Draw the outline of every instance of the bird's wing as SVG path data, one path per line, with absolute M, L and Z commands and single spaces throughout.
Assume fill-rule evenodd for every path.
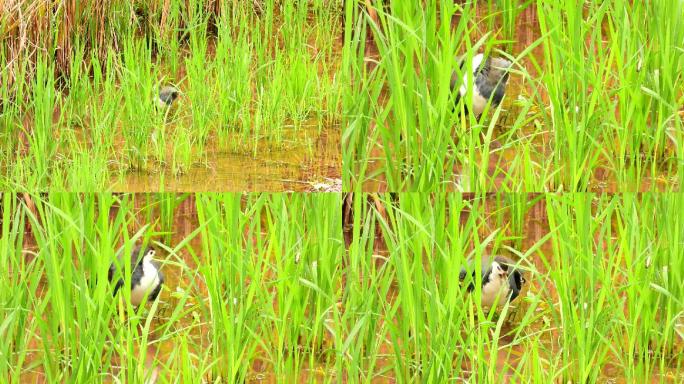
M 110 266 L 108 272 L 108 280 L 111 282 L 114 277 L 115 274 L 117 269 L 115 263 L 113 262 Z
M 116 284 L 113 291 L 112 296 L 116 296 L 117 293 L 119 289 L 123 286 L 124 282 L 123 279 L 119 279 Z
M 459 274 L 459 279 L 461 283 L 466 280 L 468 275 L 468 271 L 471 271 L 471 279 L 467 287 L 469 292 L 474 290 L 474 286 L 476 278 L 475 264 L 473 260 L 470 260 L 467 266 L 462 267 Z M 489 277 L 490 269 L 490 262 L 488 257 L 483 257 L 481 263 L 481 274 L 483 283 L 487 282 Z
M 514 285 L 517 290 L 521 290 L 523 283 L 525 282 L 523 274 L 518 270 L 514 269 L 512 273 L 509 274 L 509 281 Z
M 459 281 L 463 282 L 462 281 L 466 279 L 467 273 L 467 269 L 465 267 L 461 267 L 461 269 L 459 273 Z

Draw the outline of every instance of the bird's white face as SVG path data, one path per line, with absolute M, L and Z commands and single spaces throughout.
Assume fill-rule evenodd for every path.
M 502 266 L 497 262 L 493 262 L 492 265 L 492 272 L 497 279 L 499 279 L 507 281 L 508 277 L 508 274 L 506 270 L 504 270 Z
M 484 54 L 480 53 L 473 57 L 471 65 L 472 75 L 469 76 L 468 73 L 464 73 L 462 83 L 458 91 L 463 99 L 467 96 L 467 90 L 471 85 L 471 81 L 469 81 L 469 77 L 473 78 L 480 67 L 484 59 Z M 472 98 L 467 106 L 472 109 L 475 114 L 479 114 L 483 112 L 487 102 L 487 99 L 482 96 L 475 87 L 472 91 Z
M 148 263 L 152 261 L 156 253 L 157 252 L 153 249 L 149 249 L 145 255 L 143 257 L 143 263 Z
M 498 303 L 498 306 L 503 306 L 505 303 L 509 293 L 508 276 L 508 272 L 498 262 L 494 261 L 492 264 L 488 283 L 482 287 L 482 306 L 491 307 L 494 303 Z

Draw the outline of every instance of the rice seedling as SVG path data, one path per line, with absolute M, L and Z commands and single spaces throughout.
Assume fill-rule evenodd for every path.
M 122 61 L 122 89 L 123 99 L 126 107 L 123 114 L 123 135 L 125 142 L 124 153 L 127 165 L 133 168 L 143 169 L 147 167 L 150 146 L 150 141 L 154 127 L 153 110 L 154 85 L 155 81 L 151 78 L 152 72 L 152 51 L 149 43 L 129 39 L 124 42 L 124 49 Z
M 252 47 L 249 43 L 249 35 L 247 30 L 241 29 L 234 38 L 231 29 L 231 25 L 238 24 L 245 24 L 249 21 L 245 13 L 232 14 L 224 12 L 219 20 L 216 56 L 216 74 L 215 93 L 218 100 L 216 116 L 220 119 L 219 128 L 219 139 L 222 146 L 226 146 L 230 143 L 238 149 L 241 145 L 241 141 L 231 140 L 231 133 L 239 133 L 242 141 L 247 141 L 250 133 L 251 120 L 247 101 L 251 99 L 251 78 Z
M 89 1 L 76 7 L 67 6 L 56 16 L 40 9 L 52 9 L 46 2 L 18 2 L 0 16 L 0 24 L 6 31 L 0 51 L 3 62 L 0 74 L 2 140 L 0 184 L 6 190 L 18 184 L 45 190 L 86 188 L 97 191 L 110 188 L 139 189 L 119 180 L 132 180 L 144 173 L 158 181 L 158 190 L 165 188 L 160 180 L 179 179 L 178 184 L 187 184 L 193 177 L 239 157 L 263 163 L 255 175 L 231 175 L 250 185 L 248 180 L 276 173 L 280 167 L 266 165 L 292 161 L 290 154 L 308 146 L 299 140 L 302 129 L 312 136 L 338 140 L 342 106 L 335 101 L 345 85 L 335 79 L 340 68 L 341 4 L 335 2 L 259 1 L 257 6 L 235 2 L 218 3 L 202 0 L 187 2 L 175 0 L 140 3 L 100 3 Z M 311 183 L 325 177 L 339 178 L 342 168 L 330 172 L 325 163 L 329 153 L 311 153 L 307 159 L 321 164 L 292 182 L 296 189 L 306 189 Z M 172 84 L 179 88 L 180 95 L 170 108 L 158 108 L 154 102 L 160 87 Z M 78 166 L 88 156 L 95 159 L 89 172 Z M 22 32 L 31 27 L 36 32 L 27 40 Z M 85 182 L 73 186 L 63 180 L 80 179 Z
M 344 185 L 348 191 L 432 191 L 436 190 L 537 192 L 552 191 L 678 191 L 683 176 L 682 124 L 684 49 L 684 28 L 681 5 L 672 0 L 662 4 L 622 1 L 557 2 L 549 1 L 519 1 L 455 2 L 448 0 L 420 2 L 390 2 L 378 0 L 346 2 L 344 67 L 351 77 L 352 91 L 345 95 L 344 106 L 347 122 L 343 133 Z M 455 100 L 450 79 L 472 73 L 471 59 L 481 52 L 491 57 L 503 57 L 513 62 L 503 103 L 477 116 Z M 466 65 L 459 67 L 456 57 L 464 54 Z
M 210 114 L 211 97 L 210 93 L 211 87 L 206 85 L 210 80 L 209 75 L 212 70 L 211 66 L 207 65 L 207 52 L 208 48 L 207 33 L 208 15 L 205 16 L 201 11 L 201 4 L 198 0 L 195 5 L 196 9 L 195 16 L 190 25 L 189 38 L 191 55 L 185 60 L 185 67 L 187 71 L 187 94 L 189 99 L 193 101 L 191 105 L 193 142 L 197 149 L 198 154 L 202 157 L 206 157 L 205 147 L 207 143 L 210 122 L 213 118 Z
M 41 62 L 38 66 L 35 82 L 33 86 L 33 114 L 34 118 L 33 123 L 33 130 L 31 135 L 26 132 L 28 139 L 28 145 L 36 150 L 30 152 L 32 156 L 28 157 L 29 163 L 33 170 L 33 174 L 27 177 L 22 184 L 31 189 L 35 189 L 46 181 L 50 172 L 51 161 L 56 154 L 57 148 L 57 137 L 52 129 L 53 123 L 53 112 L 57 101 L 57 97 L 55 88 L 54 69 L 45 62 Z

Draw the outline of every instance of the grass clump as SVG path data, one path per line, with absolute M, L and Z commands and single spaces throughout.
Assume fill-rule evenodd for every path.
M 0 347 L 0 374 L 10 382 L 39 381 L 144 381 L 155 377 L 166 383 L 181 377 L 191 382 L 202 380 L 249 380 L 260 374 L 283 378 L 300 376 L 307 366 L 318 366 L 320 355 L 332 358 L 330 332 L 340 332 L 332 319 L 340 316 L 341 268 L 338 262 L 343 247 L 338 194 L 304 195 L 176 194 L 134 195 L 88 194 L 83 195 L 54 193 L 45 195 L 5 194 L 0 198 L 1 238 L 0 269 L 7 277 L 0 282 L 0 312 L 4 321 L 0 334 L 7 342 Z M 154 244 L 166 281 L 159 300 L 137 308 L 129 305 L 130 292 L 124 289 L 113 298 L 112 286 L 107 280 L 108 269 L 118 251 L 129 253 L 136 243 Z
M 532 192 L 551 191 L 675 191 L 681 183 L 684 160 L 682 133 L 684 27 L 681 7 L 671 1 L 664 5 L 623 1 L 561 2 L 540 1 L 436 2 L 347 2 L 344 67 L 351 77 L 353 90 L 343 98 L 348 121 L 343 135 L 344 185 L 351 191 L 435 191 L 439 190 Z M 468 73 L 472 68 L 457 66 L 456 55 L 465 55 L 467 64 L 479 52 L 514 61 L 504 103 L 479 117 L 464 112 L 455 103 L 450 84 L 452 74 Z
M 673 382 L 684 376 L 684 318 L 682 314 L 682 222 L 676 215 L 684 202 L 681 195 L 654 194 L 596 195 L 591 194 L 541 195 L 513 194 L 482 195 L 453 193 L 381 195 L 355 193 L 342 199 L 339 194 L 165 194 L 135 195 L 3 194 L 0 200 L 0 270 L 7 278 L 0 280 L 0 313 L 3 318 L 0 373 L 10 381 L 141 381 L 156 375 L 161 383 L 180 377 L 192 381 L 241 381 L 260 380 L 439 381 L 458 379 L 485 382 L 607 381 L 611 380 Z M 130 306 L 128 290 L 114 298 L 106 274 L 116 254 L 142 242 L 155 244 L 166 281 L 159 300 L 137 308 Z M 515 261 L 527 280 L 519 297 L 494 312 L 480 306 L 482 275 L 475 275 L 475 289 L 469 294 L 456 275 L 469 259 L 477 265 L 487 255 L 506 255 Z
M 0 26 L 6 29 L 0 55 L 8 63 L 0 69 L 0 93 L 4 96 L 0 114 L 3 143 L 0 153 L 0 184 L 6 188 L 18 185 L 42 189 L 103 190 L 134 172 L 153 174 L 161 187 L 166 173 L 179 177 L 196 169 L 216 167 L 224 153 L 266 161 L 275 153 L 311 147 L 308 140 L 336 134 L 341 117 L 340 93 L 343 85 L 335 79 L 339 70 L 339 50 L 334 48 L 341 32 L 339 3 L 262 0 L 257 7 L 236 2 L 221 4 L 199 0 L 185 2 L 176 0 L 125 4 L 87 2 L 62 8 L 53 15 L 38 10 L 49 5 L 39 1 L 33 9 L 22 2 L 0 17 Z M 176 85 L 182 94 L 170 109 L 157 107 L 155 99 L 162 85 Z M 22 38 L 23 27 L 38 25 L 30 41 Z M 82 165 L 86 158 L 93 159 L 89 173 Z M 328 155 L 309 153 L 308 159 Z M 20 14 L 22 22 L 13 23 Z

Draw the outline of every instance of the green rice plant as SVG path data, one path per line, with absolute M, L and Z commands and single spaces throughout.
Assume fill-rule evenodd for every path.
M 273 256 L 267 269 L 272 271 L 272 280 L 266 282 L 274 304 L 265 316 L 273 321 L 264 325 L 261 330 L 263 337 L 272 338 L 273 347 L 267 352 L 273 363 L 273 371 L 277 377 L 296 377 L 306 363 L 314 364 L 318 356 L 325 351 L 330 328 L 337 329 L 327 321 L 338 313 L 340 278 L 338 258 L 342 248 L 339 209 L 339 194 L 325 194 L 314 200 L 283 195 L 274 195 L 265 214 L 265 222 L 270 227 L 283 222 L 290 223 L 289 231 L 273 233 L 267 246 L 267 252 Z M 313 213 L 319 209 L 323 209 L 324 215 Z
M 200 228 L 203 254 L 208 256 L 200 271 L 205 279 L 211 300 L 204 310 L 212 325 L 212 351 L 215 356 L 223 356 L 222 363 L 213 368 L 213 376 L 238 379 L 247 377 L 253 360 L 260 349 L 267 356 L 276 377 L 297 377 L 306 361 L 313 365 L 326 343 L 328 331 L 326 327 L 336 328 L 327 320 L 339 311 L 337 305 L 340 274 L 337 259 L 342 247 L 339 213 L 338 206 L 338 195 L 250 195 L 246 200 L 235 194 L 226 194 L 217 199 L 214 195 L 200 195 L 197 201 L 198 218 L 207 225 Z M 290 223 L 286 227 L 279 223 Z
M 351 358 L 338 359 L 336 365 L 338 371 L 347 372 L 350 377 L 358 377 L 360 381 L 368 381 L 372 379 L 383 358 L 380 340 L 383 340 L 385 326 L 382 322 L 382 312 L 387 306 L 386 299 L 390 291 L 392 280 L 389 269 L 384 266 L 386 259 L 383 255 L 374 254 L 376 239 L 376 221 L 373 213 L 361 194 L 354 194 L 352 201 L 353 221 L 351 227 L 351 238 L 343 262 L 347 267 L 344 302 L 343 303 L 344 310 L 339 319 L 343 332 L 335 333 L 335 343 L 342 346 L 340 351 Z
M 369 320 L 358 333 L 367 335 L 358 351 L 364 354 L 353 360 L 366 361 L 369 365 L 360 367 L 353 365 L 347 368 L 356 372 L 359 368 L 368 381 L 377 375 L 388 375 L 400 381 L 441 381 L 451 377 L 469 377 L 476 381 L 500 381 L 502 373 L 496 370 L 499 346 L 499 337 L 505 333 L 508 306 L 499 317 L 475 308 L 472 302 L 478 302 L 480 293 L 478 288 L 469 297 L 456 276 L 468 257 L 478 259 L 485 254 L 484 249 L 493 246 L 492 253 L 496 254 L 502 231 L 484 234 L 486 215 L 479 197 L 465 199 L 461 194 L 401 194 L 396 197 L 385 195 L 373 198 L 370 210 L 364 201 L 368 195 L 354 194 L 353 231 L 348 257 L 359 264 L 349 266 L 350 296 L 344 307 L 358 313 L 362 320 Z M 529 324 L 537 308 L 532 303 L 522 317 L 521 324 Z M 524 343 L 525 337 L 522 333 L 513 337 L 512 344 Z M 538 243 L 522 254 L 524 259 L 538 247 Z M 375 225 L 381 229 L 382 236 L 375 239 Z M 357 283 L 364 287 L 355 295 Z M 350 276 L 362 276 L 358 282 Z M 465 221 L 458 218 L 470 213 Z M 367 303 L 368 312 L 362 311 Z M 387 253 L 376 251 L 385 248 Z M 380 351 L 389 349 L 389 354 Z
M 179 76 L 180 63 L 182 63 L 181 56 L 181 10 L 183 3 L 176 1 L 171 1 L 168 5 L 168 12 L 159 16 L 165 18 L 166 22 L 152 25 L 160 53 L 165 58 L 164 63 L 170 67 L 171 76 L 175 77 Z
M 681 198 L 675 195 L 633 194 L 625 194 L 620 201 L 620 214 L 616 223 L 620 240 L 620 246 L 624 259 L 624 289 L 626 309 L 618 318 L 616 332 L 622 348 L 615 347 L 615 354 L 626 368 L 625 375 L 632 380 L 645 380 L 650 377 L 658 370 L 664 371 L 676 361 L 678 339 L 682 339 L 681 322 L 681 299 L 682 285 L 679 280 L 682 258 L 681 242 L 682 230 L 678 217 L 667 217 L 668 213 L 680 208 Z
M 54 168 L 51 174 L 51 189 L 60 190 L 66 190 L 70 189 L 79 190 L 92 190 L 105 189 L 110 175 L 108 171 L 108 166 L 106 158 L 97 156 L 88 149 L 83 146 L 77 146 L 70 148 L 72 151 L 72 157 L 67 159 L 66 158 L 53 162 Z M 99 172 L 91 172 L 94 167 L 103 170 Z
M 366 74 L 362 52 L 365 52 L 366 40 L 361 37 L 366 35 L 367 24 L 359 15 L 360 11 L 355 1 L 347 1 L 344 8 L 344 36 L 340 77 L 342 82 L 348 84 L 349 91 L 342 94 L 341 101 L 344 112 L 342 123 L 345 128 L 342 133 L 342 161 L 344 165 L 342 177 L 345 190 L 351 190 L 352 185 L 360 185 L 365 180 L 369 162 L 364 162 L 359 160 L 369 158 L 372 148 L 365 144 L 366 140 L 370 141 L 377 140 L 377 136 L 371 136 L 369 131 L 370 119 L 368 114 L 364 115 L 370 108 L 369 104 L 372 99 L 369 85 L 369 79 L 375 72 Z M 358 159 L 360 164 L 357 166 L 353 165 Z M 364 116 L 364 118 L 353 118 L 353 116 Z M 377 97 L 378 93 L 372 94 Z M 372 89 L 378 91 L 377 87 Z
M 607 195 L 575 194 L 534 196 L 485 196 L 454 194 L 406 194 L 392 195 L 354 194 L 353 213 L 347 259 L 348 267 L 346 310 L 350 332 L 347 350 L 357 352 L 344 367 L 367 380 L 385 376 L 400 381 L 443 381 L 443 377 L 482 381 L 518 380 L 528 382 L 571 381 L 598 381 L 612 379 L 670 381 L 682 377 L 680 283 L 678 279 L 681 249 L 675 245 L 683 232 L 678 218 L 667 218 L 663 212 L 677 210 L 682 201 L 680 195 Z M 455 276 L 467 258 L 477 261 L 484 255 L 510 251 L 498 216 L 511 217 L 527 210 L 531 224 L 548 217 L 548 227 L 543 227 L 542 238 L 530 237 L 529 223 L 511 232 L 514 238 L 525 238 L 516 252 L 528 283 L 520 298 L 496 312 L 481 311 L 478 287 L 468 296 Z M 544 210 L 527 208 L 540 203 Z
M 681 269 L 681 250 L 677 243 L 682 234 L 679 218 L 669 217 L 664 213 L 678 208 L 681 203 L 681 195 L 627 194 L 615 196 L 576 194 L 559 197 L 547 197 L 549 218 L 552 231 L 559 234 L 551 238 L 554 245 L 555 263 L 550 260 L 554 285 L 558 291 L 560 306 L 557 315 L 562 325 L 563 364 L 569 367 L 563 376 L 575 380 L 597 380 L 602 370 L 597 368 L 618 362 L 628 380 L 644 381 L 658 374 L 673 377 L 681 376 L 681 359 L 676 351 L 679 336 L 677 328 L 681 313 L 681 283 L 675 282 Z
M 347 35 L 345 41 L 352 44 L 352 50 L 346 53 L 363 57 L 367 49 L 365 43 L 354 43 L 364 39 L 369 29 L 378 52 L 377 64 L 369 67 L 364 60 L 347 61 L 362 92 L 351 92 L 345 108 L 351 108 L 347 131 L 343 136 L 343 149 L 351 153 L 345 156 L 351 166 L 351 176 L 360 180 L 352 184 L 362 189 L 363 180 L 381 178 L 390 190 L 422 190 L 435 187 L 444 189 L 454 185 L 449 181 L 455 165 L 462 163 L 465 174 L 471 175 L 471 182 L 484 183 L 482 175 L 485 173 L 492 133 L 496 117 L 485 131 L 470 115 L 468 131 L 464 126 L 453 128 L 457 122 L 453 97 L 449 88 L 450 80 L 455 67 L 456 53 L 462 48 L 471 48 L 469 16 L 473 6 L 467 2 L 461 10 L 464 15 L 453 30 L 449 21 L 458 9 L 451 1 L 429 2 L 426 9 L 415 3 L 390 4 L 387 9 L 376 7 L 379 25 L 367 16 L 350 8 L 347 13 L 348 27 L 353 21 L 355 13 L 358 21 L 351 25 L 354 35 Z M 480 134 L 487 132 L 484 149 L 479 142 Z M 483 45 L 480 40 L 473 50 Z M 378 155 L 376 146 L 382 149 Z M 460 37 L 457 45 L 455 35 Z M 468 158 L 459 158 L 459 153 Z M 470 184 L 463 187 L 470 190 Z
M 6 66 L 0 69 L 0 97 L 2 101 L 0 105 L 0 146 L 0 166 L 4 168 L 9 167 L 13 160 L 18 154 L 20 142 L 21 122 L 20 118 L 24 96 L 27 86 L 24 80 L 28 64 L 27 61 L 21 61 L 13 66 Z M 6 62 L 6 54 L 4 50 L 0 48 L 0 57 Z M 0 181 L 4 179 L 0 176 Z M 13 85 L 10 89 L 9 84 Z
M 307 30 L 310 34 L 307 39 L 316 41 L 313 45 L 309 42 L 305 45 L 313 60 L 314 67 L 311 73 L 315 70 L 319 74 L 316 78 L 316 89 L 314 93 L 315 98 L 312 102 L 315 106 L 312 111 L 317 119 L 324 119 L 327 125 L 336 125 L 340 123 L 342 110 L 341 99 L 347 91 L 349 84 L 341 80 L 345 74 L 342 70 L 340 60 L 330 60 L 331 57 L 340 57 L 339 46 L 341 39 L 331 37 L 343 36 L 344 26 L 339 21 L 343 12 L 343 8 L 327 2 L 312 2 L 309 9 L 314 13 L 314 27 Z M 312 52 L 317 52 L 314 56 Z M 323 76 L 320 74 L 328 74 Z
M 545 52 L 545 61 L 550 68 L 542 81 L 546 86 L 552 107 L 551 118 L 555 123 L 556 163 L 565 168 L 568 172 L 559 174 L 563 188 L 571 191 L 584 190 L 589 184 L 592 170 L 597 167 L 601 148 L 597 139 L 601 131 L 601 117 L 613 110 L 612 105 L 604 102 L 609 96 L 604 93 L 606 80 L 614 59 L 612 54 L 605 55 L 591 46 L 585 46 L 585 40 L 589 39 L 596 44 L 601 40 L 601 23 L 607 16 L 608 8 L 595 3 L 591 4 L 593 17 L 586 24 L 581 9 L 570 6 L 555 7 L 549 3 L 540 5 L 539 14 L 542 33 L 549 33 L 549 43 L 543 45 Z M 554 28 L 548 28 L 552 20 Z
M 321 110 L 321 100 L 315 97 L 318 89 L 315 78 L 310 75 L 316 69 L 307 52 L 302 52 L 294 56 L 287 62 L 276 62 L 276 68 L 274 71 L 281 74 L 284 79 L 283 92 L 283 99 L 284 108 L 287 112 L 285 115 L 292 120 L 296 128 L 309 118 L 310 114 L 315 110 Z
M 437 190 L 572 191 L 604 190 L 613 191 L 677 190 L 681 176 L 681 89 L 684 31 L 676 1 L 663 6 L 625 1 L 554 2 L 532 1 L 465 2 L 456 5 L 449 1 L 388 3 L 377 1 L 346 2 L 344 72 L 351 74 L 352 91 L 345 97 L 343 108 L 347 117 L 343 139 L 345 187 L 356 190 L 429 191 Z M 467 63 L 478 53 L 509 58 L 513 64 L 503 105 L 483 113 L 479 119 L 455 108 L 450 81 L 454 72 L 459 79 L 472 70 Z M 461 69 L 455 58 L 462 54 L 466 64 Z M 539 32 L 529 24 L 538 22 Z
M 0 113 L 0 182 L 9 188 L 19 185 L 72 189 L 102 190 L 110 187 L 138 189 L 135 184 L 144 170 L 162 185 L 168 171 L 178 178 L 187 178 L 192 164 L 211 167 L 234 158 L 226 149 L 276 164 L 292 161 L 287 148 L 309 146 L 301 137 L 331 137 L 342 112 L 338 101 L 343 89 L 342 83 L 334 80 L 339 68 L 339 10 L 341 3 L 282 1 L 270 0 L 253 4 L 171 0 L 142 3 L 97 3 L 87 1 L 77 7 L 64 7 L 52 18 L 45 17 L 48 6 L 40 1 L 33 7 L 21 2 L 0 17 L 0 27 L 6 31 L 0 54 L 6 65 L 0 68 L 0 93 L 3 97 Z M 50 128 L 56 150 L 53 155 L 32 144 L 37 98 L 51 99 L 53 121 Z M 180 98 L 169 108 L 157 105 L 159 88 L 171 83 L 180 89 Z M 50 83 L 35 91 L 37 67 L 53 62 Z M 34 32 L 29 38 L 23 38 L 16 20 Z M 87 175 L 85 166 L 88 156 L 94 160 Z M 43 82 L 49 72 L 43 68 L 40 75 Z M 264 169 L 263 174 L 273 175 L 273 169 Z M 182 136 L 177 149 L 175 136 Z M 43 94 L 49 86 L 54 89 L 47 95 Z M 307 154 L 307 159 L 322 156 Z M 35 167 L 36 159 L 44 163 Z
M 49 184 L 51 163 L 58 149 L 56 133 L 53 129 L 53 113 L 57 100 L 55 86 L 54 67 L 46 62 L 42 61 L 37 64 L 35 83 L 33 85 L 33 101 L 32 105 L 33 115 L 33 123 L 30 129 L 25 131 L 29 148 L 32 175 L 24 179 L 24 186 L 28 189 L 33 189 L 38 186 Z
M 455 379 L 482 382 L 518 381 L 544 383 L 551 381 L 677 381 L 684 373 L 682 354 L 682 225 L 677 214 L 684 202 L 679 194 L 566 195 L 483 195 L 454 193 L 354 194 L 346 199 L 342 216 L 340 194 L 119 194 L 4 194 L 0 195 L 0 270 L 6 278 L 0 280 L 0 335 L 9 342 L 0 344 L 0 373 L 9 382 L 40 381 L 144 381 L 157 377 L 160 382 L 271 379 L 278 380 L 421 381 L 438 382 Z M 129 253 L 134 243 L 155 243 L 167 279 L 159 300 L 137 308 L 130 306 L 128 289 L 113 299 L 107 273 L 118 252 Z M 469 294 L 456 276 L 468 259 L 479 269 L 483 255 L 512 254 L 527 279 L 520 297 L 493 312 L 480 306 L 482 275 L 475 274 L 475 288 Z M 506 244 L 511 239 L 524 238 L 514 251 Z M 505 218 L 517 221 L 524 211 L 525 225 L 510 224 Z
M 514 234 L 524 233 L 527 220 L 537 212 L 533 211 L 535 207 L 544 197 L 543 193 L 533 197 L 531 194 L 513 193 L 495 196 L 498 198 L 502 198 L 506 201 L 500 204 L 508 209 L 497 210 L 497 226 L 505 228 L 507 225 L 509 231 Z M 521 250 L 525 239 L 521 237 L 511 237 L 511 243 L 510 247 L 514 250 Z
M 279 54 L 276 50 L 276 56 L 288 57 L 288 60 L 276 60 L 274 70 L 277 75 L 283 79 L 284 107 L 287 111 L 287 118 L 292 119 L 296 128 L 305 120 L 311 111 L 320 109 L 320 102 L 316 102 L 314 98 L 316 82 L 316 77 L 310 75 L 316 72 L 315 63 L 307 49 L 307 40 L 309 36 L 305 29 L 309 9 L 308 5 L 298 6 L 294 2 L 288 1 L 282 5 L 282 16 L 284 20 L 292 20 L 293 22 L 282 24 L 281 31 L 284 41 L 282 45 L 283 54 Z
M 118 306 L 119 300 L 112 300 L 111 287 L 107 280 L 108 270 L 117 250 L 116 244 L 123 240 L 126 245 L 120 251 L 130 253 L 132 243 L 150 238 L 150 233 L 145 233 L 149 225 L 144 225 L 135 233 L 129 233 L 128 229 L 138 225 L 134 221 L 134 200 L 131 196 L 59 194 L 41 195 L 22 195 L 4 194 L 2 198 L 2 242 L 6 243 L 2 253 L 2 269 L 8 272 L 8 279 L 3 282 L 2 305 L 4 324 L 2 328 L 3 336 L 13 341 L 0 361 L 3 375 L 13 383 L 41 378 L 50 381 L 100 381 L 117 378 L 132 381 L 143 380 L 151 374 L 145 355 L 149 353 L 147 346 L 160 302 L 156 302 L 147 310 Z M 176 330 L 179 319 L 188 314 L 181 311 L 166 317 L 155 343 L 178 342 L 187 336 L 187 330 Z M 160 195 L 149 199 L 143 210 L 148 210 L 168 198 Z M 171 256 L 192 239 L 192 234 L 174 247 L 166 247 Z M 30 236 L 24 236 L 26 227 L 31 229 Z M 131 295 L 125 289 L 119 297 Z M 186 303 L 182 300 L 178 303 L 183 309 Z
M 173 138 L 174 144 L 172 158 L 172 171 L 174 175 L 180 175 L 188 172 L 193 164 L 192 158 L 193 140 L 192 133 L 186 127 L 179 127 L 174 131 Z
M 89 68 L 85 66 L 85 48 L 77 40 L 74 50 L 74 59 L 71 63 L 70 67 L 68 83 L 68 95 L 64 100 L 63 107 L 65 110 L 64 114 L 66 118 L 65 122 L 68 129 L 84 127 L 87 116 L 88 108 L 86 108 L 87 102 L 89 84 L 87 73 L 89 72 Z
M 39 286 L 39 274 L 34 272 L 37 259 L 34 252 L 22 249 L 25 233 L 25 216 L 21 212 L 19 200 L 12 195 L 5 193 L 0 196 L 2 204 L 1 214 L 2 220 L 0 221 L 2 233 L 0 237 L 0 270 L 6 278 L 0 280 L 0 310 L 3 320 L 0 329 L 0 336 L 5 340 L 0 347 L 0 374 L 5 378 L 13 382 L 19 382 L 23 372 L 27 365 L 27 360 L 30 356 L 31 335 L 35 330 L 36 325 L 32 319 L 30 308 L 29 293 L 37 290 Z
M 241 213 L 241 199 L 239 195 L 226 195 L 217 201 L 207 195 L 203 195 L 197 200 L 198 218 L 207 225 L 202 228 L 202 250 L 207 256 L 202 272 L 206 280 L 208 293 L 211 299 L 208 306 L 204 308 L 206 315 L 212 322 L 212 335 L 211 352 L 217 356 L 225 356 L 223 363 L 212 368 L 216 375 L 237 380 L 248 377 L 249 363 L 256 355 L 257 341 L 252 338 L 258 321 L 257 310 L 261 303 L 261 293 L 258 288 L 263 278 L 262 273 L 266 260 L 258 259 L 251 259 L 252 244 L 243 240 L 242 234 L 246 231 L 260 230 L 260 220 L 251 221 Z M 230 236 L 225 236 L 227 228 L 232 228 Z M 220 241 L 212 241 L 208 239 L 220 239 Z
M 561 336 L 563 346 L 563 361 L 570 367 L 565 374 L 569 379 L 596 381 L 600 372 L 600 368 L 608 362 L 609 342 L 614 326 L 614 316 L 619 310 L 619 301 L 613 300 L 615 296 L 613 283 L 619 272 L 620 262 L 617 250 L 617 244 L 611 241 L 612 229 L 609 224 L 613 217 L 616 201 L 604 196 L 595 199 L 593 194 L 566 194 L 556 198 L 549 194 L 547 200 L 551 202 L 547 207 L 550 229 L 559 235 L 552 237 L 555 259 L 550 261 L 551 277 L 558 292 L 560 305 L 554 316 L 558 316 L 556 322 L 563 324 Z M 594 203 L 599 207 L 594 213 L 592 207 Z
M 119 107 L 122 100 L 120 94 L 117 90 L 115 80 L 116 76 L 115 69 L 115 55 L 114 51 L 110 50 L 103 63 L 96 55 L 90 59 L 93 66 L 93 80 L 92 89 L 89 94 L 90 104 L 90 122 L 89 126 L 90 130 L 90 144 L 93 151 L 98 156 L 107 156 L 114 148 L 114 137 L 111 133 L 112 127 L 115 127 L 119 118 Z M 124 159 L 117 159 L 122 162 Z
M 206 162 L 206 147 L 211 127 L 210 123 L 213 118 L 211 114 L 211 88 L 207 84 L 210 80 L 211 66 L 207 64 L 207 51 L 208 47 L 207 34 L 207 15 L 203 14 L 200 7 L 201 2 L 195 3 L 196 11 L 196 15 L 189 30 L 190 56 L 185 58 L 185 64 L 187 71 L 187 82 L 188 86 L 187 93 L 189 99 L 192 100 L 191 108 L 192 114 L 192 127 L 193 143 L 197 151 L 196 153 Z
M 271 137 L 276 145 L 282 145 L 283 131 L 283 127 L 281 123 L 284 119 L 284 110 L 279 108 L 282 98 L 282 91 L 283 83 L 279 81 L 273 81 L 268 88 L 264 87 L 260 88 L 256 91 L 255 112 L 252 135 L 256 137 Z M 252 143 L 252 156 L 257 156 L 259 146 L 259 142 L 255 140 Z
M 237 32 L 237 36 L 233 37 L 231 26 L 237 24 L 247 24 L 250 20 L 247 15 L 240 13 L 236 15 L 230 14 L 225 9 L 219 20 L 216 55 L 217 64 L 214 68 L 216 72 L 215 96 L 218 101 L 217 106 L 218 128 L 217 133 L 221 146 L 232 145 L 235 150 L 241 147 L 242 142 L 248 141 L 251 129 L 251 117 L 249 107 L 251 103 L 252 63 L 252 48 L 250 44 L 248 31 L 241 29 Z M 230 133 L 239 132 L 241 141 L 233 140 L 229 143 Z
M 518 18 L 523 11 L 529 7 L 533 0 L 524 1 L 510 0 L 495 0 L 496 6 L 495 10 L 500 10 L 500 14 L 502 27 L 502 36 L 509 41 L 506 46 L 506 50 L 509 51 L 513 49 L 516 37 Z M 499 12 L 496 12 L 492 6 L 492 0 L 489 3 L 489 8 L 493 10 L 492 15 L 497 16 Z
M 122 119 L 122 133 L 125 141 L 124 160 L 129 167 L 143 169 L 147 167 L 150 150 L 150 141 L 155 125 L 154 100 L 157 90 L 154 89 L 155 85 L 152 75 L 152 52 L 148 42 L 141 40 L 135 40 L 129 37 L 123 42 L 123 56 L 120 65 L 120 77 L 121 81 L 120 90 L 124 104 Z

